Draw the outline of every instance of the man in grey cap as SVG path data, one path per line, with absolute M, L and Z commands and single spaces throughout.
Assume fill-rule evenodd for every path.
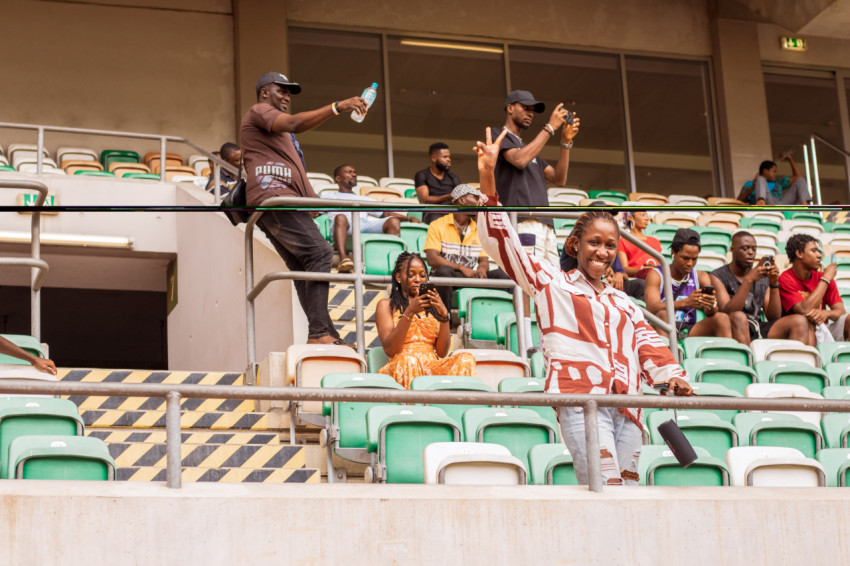
M 573 145 L 573 139 L 578 132 L 580 123 L 576 115 L 558 104 L 547 122 L 527 145 L 521 138 L 522 132 L 530 127 L 535 113 L 544 113 L 545 103 L 538 101 L 529 91 L 517 90 L 510 93 L 505 100 L 506 119 L 504 126 L 508 131 L 501 145 L 499 158 L 494 171 L 497 191 L 500 203 L 506 206 L 549 206 L 546 183 L 558 186 L 565 186 L 567 178 L 570 151 Z M 548 261 L 555 266 L 560 265 L 553 222 L 550 218 L 534 219 L 520 215 L 517 231 L 526 250 L 539 259 Z M 550 165 L 539 156 L 546 143 L 561 129 L 559 158 L 555 166 Z M 524 326 L 530 343 L 531 333 L 530 306 L 526 297 Z M 503 128 L 492 128 L 492 139 L 496 139 Z
M 429 224 L 424 249 L 427 261 L 432 270 L 431 275 L 436 277 L 481 278 L 508 279 L 507 275 L 499 268 L 489 270 L 489 257 L 481 248 L 474 216 L 478 213 L 458 211 L 441 216 Z M 451 206 L 478 206 L 481 193 L 470 184 L 460 184 L 451 191 Z M 438 286 L 437 290 L 446 308 L 451 308 L 451 299 L 454 288 L 449 286 Z
M 256 85 L 257 103 L 251 107 L 242 119 L 240 130 L 244 166 L 247 177 L 246 194 L 248 206 L 258 206 L 271 197 L 294 196 L 318 198 L 307 178 L 304 157 L 294 135 L 315 128 L 336 115 L 354 110 L 366 113 L 366 102 L 358 96 L 330 103 L 318 109 L 290 114 L 291 96 L 299 94 L 302 88 L 280 73 L 270 72 L 261 76 Z M 266 235 L 291 271 L 329 272 L 332 264 L 333 251 L 320 233 L 309 212 L 297 211 L 271 211 L 263 214 L 257 224 Z M 329 282 L 295 280 L 294 285 L 300 303 L 308 319 L 308 343 L 342 343 L 327 310 Z

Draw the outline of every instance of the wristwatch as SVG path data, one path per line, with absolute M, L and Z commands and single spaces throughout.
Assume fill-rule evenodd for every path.
M 561 142 L 560 145 L 562 148 L 567 149 L 571 149 L 573 146 L 574 140 L 571 140 L 567 143 Z

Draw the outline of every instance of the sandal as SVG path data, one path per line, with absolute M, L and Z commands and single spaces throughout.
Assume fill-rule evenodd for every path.
M 354 267 L 353 261 L 349 258 L 345 258 L 339 262 L 338 267 L 338 273 L 350 273 L 353 271 Z
M 345 342 L 341 339 L 337 339 L 331 344 L 346 346 L 356 350 L 357 348 L 356 344 L 350 344 Z

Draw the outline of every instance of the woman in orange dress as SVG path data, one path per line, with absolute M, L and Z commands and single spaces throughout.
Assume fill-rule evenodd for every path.
M 408 390 L 413 379 L 421 375 L 447 375 L 476 376 L 475 358 L 470 353 L 461 353 L 445 358 L 449 350 L 451 339 L 448 310 L 433 288 L 423 296 L 419 295 L 420 286 L 429 279 L 424 261 L 418 254 L 403 252 L 398 259 L 392 275 L 393 279 L 390 299 L 381 300 L 376 307 L 376 325 L 381 343 L 390 360 L 379 372 L 391 376 Z

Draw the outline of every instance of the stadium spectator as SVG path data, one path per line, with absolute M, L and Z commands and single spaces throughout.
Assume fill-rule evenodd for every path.
M 658 266 L 658 262 L 645 251 L 622 237 L 618 245 L 618 256 L 627 276 L 644 279 L 649 271 Z M 630 230 L 631 234 L 661 254 L 661 245 L 659 240 L 653 237 L 644 235 L 644 231 L 649 223 L 649 217 L 646 211 L 625 212 L 624 226 Z
M 281 196 L 318 198 L 307 178 L 303 156 L 293 133 L 310 131 L 341 112 L 356 110 L 364 114 L 367 110 L 365 101 L 357 96 L 332 103 L 317 109 L 293 114 L 289 113 L 291 97 L 301 92 L 301 86 L 279 73 L 265 73 L 256 83 L 257 102 L 243 117 L 240 129 L 244 164 L 247 175 L 246 197 L 248 206 L 259 206 L 269 198 Z M 310 213 L 301 211 L 270 211 L 263 214 L 257 224 L 266 235 L 291 271 L 329 272 L 332 264 L 332 250 L 321 234 Z M 334 327 L 327 308 L 329 285 L 326 281 L 295 280 L 293 284 L 308 321 L 308 343 L 343 343 Z
M 458 176 L 450 170 L 451 166 L 451 155 L 449 146 L 441 142 L 434 142 L 429 148 L 429 154 L 431 163 L 429 167 L 417 172 L 414 177 L 414 183 L 418 201 L 423 204 L 447 204 L 451 199 L 451 191 L 461 182 Z M 423 214 L 423 222 L 428 223 L 442 216 L 444 212 L 428 212 Z
M 499 210 L 493 173 L 502 139 L 493 140 L 488 127 L 485 144 L 478 141 L 477 147 L 481 189 L 491 209 L 478 215 L 482 246 L 526 293 L 537 297 L 537 315 L 547 373 L 546 390 L 550 393 L 583 394 L 641 394 L 642 380 L 649 384 L 668 383 L 677 395 L 686 395 L 692 392 L 683 370 L 658 335 L 645 320 L 639 308 L 625 295 L 603 281 L 603 276 L 616 257 L 619 229 L 613 216 L 601 209 L 582 214 L 565 245 L 570 255 L 577 259 L 578 268 L 566 274 L 548 260 L 535 258 L 524 246 L 519 235 L 512 227 L 507 213 Z M 598 410 L 602 483 L 637 485 L 639 478 L 637 471 L 642 439 L 641 409 L 604 407 Z M 579 485 L 588 483 L 583 409 L 574 407 L 558 408 L 558 417 L 564 441 L 573 457 L 573 463 Z
M 510 93 L 505 100 L 506 117 L 504 127 L 508 134 L 502 137 L 499 158 L 495 168 L 496 188 L 500 201 L 507 206 L 549 206 L 546 182 L 556 186 L 562 186 L 566 183 L 569 163 L 569 152 L 573 145 L 573 139 L 578 132 L 580 120 L 560 104 L 556 107 L 549 120 L 527 146 L 519 135 L 532 124 L 533 114 L 545 112 L 545 103 L 536 100 L 529 91 L 517 90 Z M 537 258 L 558 266 L 558 253 L 553 221 L 547 218 L 537 219 L 519 216 L 517 230 L 525 247 Z M 539 156 L 544 146 L 561 127 L 559 160 L 554 168 Z M 529 344 L 531 340 L 530 304 L 527 297 L 524 302 L 524 316 L 523 327 Z M 493 135 L 498 137 L 502 129 L 496 128 Z
M 755 238 L 749 232 L 739 231 L 733 235 L 731 245 L 732 262 L 711 272 L 710 277 L 715 289 L 719 310 L 729 315 L 733 338 L 742 344 L 749 345 L 751 340 L 763 338 L 780 339 L 791 339 L 806 342 L 808 335 L 808 323 L 802 314 L 792 314 L 783 317 L 779 288 L 779 271 L 772 256 L 766 256 L 754 267 L 757 246 Z
M 604 280 L 618 290 L 623 291 L 626 295 L 643 301 L 645 297 L 645 280 L 628 277 L 620 262 L 619 258 L 615 257 L 614 261 L 603 277 Z M 565 246 L 561 253 L 560 260 L 560 266 L 563 271 L 568 272 L 577 268 L 578 264 L 577 259 L 568 254 Z
M 791 177 L 783 176 L 777 176 L 777 164 L 772 161 L 764 161 L 760 164 L 758 172 L 753 181 L 746 181 L 737 199 L 750 204 L 763 205 L 798 204 L 802 205 L 811 203 L 811 196 L 806 179 L 801 174 L 795 161 L 789 152 L 785 152 L 778 156 L 779 160 L 787 160 L 791 167 L 792 173 Z
M 450 320 L 448 309 L 434 288 L 420 296 L 420 287 L 428 281 L 428 275 L 424 261 L 418 254 L 403 251 L 398 258 L 392 274 L 392 286 L 390 298 L 381 300 L 376 307 L 375 321 L 382 347 L 391 360 L 377 372 L 391 376 L 401 385 L 409 389 L 412 380 L 421 375 L 453 375 L 476 376 L 475 358 L 470 353 L 460 353 L 446 358 L 451 345 Z
M 57 374 L 57 370 L 53 361 L 49 359 L 37 357 L 27 352 L 4 337 L 0 336 L 0 354 L 11 356 L 26 361 L 39 371 L 55 375 Z
M 379 210 L 372 210 L 367 212 L 360 213 L 360 233 L 383 233 L 395 236 L 400 236 L 400 221 L 421 222 L 416 218 L 392 212 L 383 212 Z M 332 225 L 333 240 L 335 249 L 339 255 L 338 271 L 343 274 L 353 271 L 354 265 L 346 250 L 346 244 L 347 236 L 351 235 L 351 212 L 344 211 L 328 212 Z M 335 168 L 333 175 L 334 179 L 338 186 L 339 191 L 324 191 L 321 196 L 327 198 L 377 203 L 373 198 L 356 194 L 353 191 L 357 184 L 356 168 L 345 163 Z
M 507 275 L 500 269 L 489 270 L 489 256 L 481 249 L 476 224 L 473 218 L 477 213 L 453 212 L 440 217 L 429 225 L 424 248 L 426 259 L 431 268 L 433 276 L 442 277 L 508 279 Z M 451 204 L 455 206 L 477 206 L 481 193 L 471 185 L 461 183 L 451 193 Z M 438 286 L 437 291 L 444 305 L 451 309 L 453 286 Z
M 231 142 L 225 142 L 217 153 L 223 160 L 238 170 L 241 168 L 242 158 L 242 152 L 238 145 Z M 228 194 L 233 187 L 237 180 L 237 175 L 228 171 L 222 167 L 219 174 L 220 184 L 220 194 L 222 197 Z M 214 164 L 210 160 L 210 173 L 206 189 L 207 191 L 214 192 Z
M 709 274 L 695 269 L 701 247 L 699 233 L 686 228 L 680 228 L 675 234 L 671 245 L 672 259 L 670 266 L 674 304 L 676 329 L 680 336 L 705 336 L 732 337 L 730 317 L 725 313 L 719 311 L 715 291 L 705 290 L 712 285 Z M 666 299 L 662 283 L 661 268 L 655 268 L 647 273 L 645 293 L 647 309 L 661 319 L 667 322 L 667 316 L 665 303 Z M 704 312 L 705 317 L 702 321 L 697 321 L 697 310 Z
M 819 243 L 814 237 L 804 234 L 797 234 L 788 239 L 786 246 L 786 252 L 792 266 L 779 276 L 780 294 L 783 312 L 787 314 L 799 314 L 805 316 L 809 324 L 809 330 L 806 344 L 813 346 L 817 344 L 816 329 L 823 324 L 835 341 L 846 341 L 850 333 L 850 327 L 844 305 L 834 280 L 837 270 L 836 263 L 829 264 L 822 272 L 817 270 L 822 266 L 822 255 L 819 249 Z

